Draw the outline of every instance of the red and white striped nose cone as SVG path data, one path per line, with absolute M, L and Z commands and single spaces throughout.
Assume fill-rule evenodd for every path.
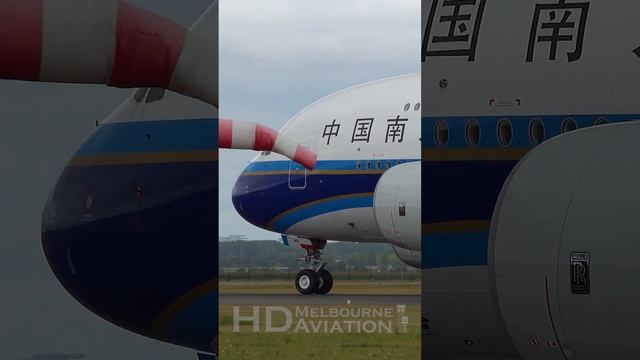
M 273 151 L 301 164 L 311 170 L 315 167 L 317 159 L 317 154 L 274 130 L 259 124 L 251 122 L 236 121 L 225 119 L 219 119 L 219 148 L 236 149 L 245 149 L 261 151 Z
M 217 52 L 212 48 L 216 46 L 196 32 L 187 30 L 177 23 L 139 8 L 122 0 L 0 0 L 0 78 L 20 80 L 75 83 L 93 83 L 125 88 L 138 87 L 161 87 L 217 105 Z

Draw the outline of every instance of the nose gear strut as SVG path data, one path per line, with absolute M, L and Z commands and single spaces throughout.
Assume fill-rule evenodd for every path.
M 321 250 L 326 246 L 327 241 L 318 239 L 296 239 L 296 241 L 302 248 L 306 250 L 306 255 L 296 259 L 303 262 L 308 268 L 302 270 L 296 275 L 295 286 L 299 293 L 304 295 L 317 294 L 327 294 L 332 289 L 333 283 L 333 278 L 330 272 L 325 269 L 326 263 L 323 258 L 323 254 Z M 304 242 L 299 240 L 305 240 Z

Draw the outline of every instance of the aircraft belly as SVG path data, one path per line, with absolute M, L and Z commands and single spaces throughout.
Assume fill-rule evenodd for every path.
M 363 207 L 361 208 L 354 208 L 335 211 L 323 214 L 306 219 L 295 224 L 288 229 L 287 233 L 299 236 L 306 237 L 320 238 L 330 240 L 362 242 L 385 242 L 385 240 L 378 230 L 372 207 Z

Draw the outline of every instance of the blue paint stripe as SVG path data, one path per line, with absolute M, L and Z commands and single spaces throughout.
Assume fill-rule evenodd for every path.
M 320 174 L 307 177 L 307 188 L 301 191 L 292 190 L 289 186 L 289 177 L 287 173 L 279 175 L 267 176 L 242 176 L 237 180 L 234 190 L 232 199 L 235 207 L 244 218 L 258 227 L 270 229 L 270 223 L 278 216 L 294 208 L 320 200 L 358 193 L 373 193 L 381 175 L 365 173 L 361 174 L 327 175 Z
M 336 211 L 355 208 L 372 207 L 373 205 L 373 196 L 364 196 L 358 197 L 332 200 L 302 208 L 283 217 L 273 224 L 273 230 L 280 232 L 285 232 L 288 228 L 301 221 L 320 215 Z
M 469 233 L 435 234 L 422 235 L 422 268 L 427 269 L 464 266 L 474 266 L 487 265 L 488 249 L 488 232 L 473 232 Z
M 169 323 L 165 331 L 173 339 L 181 339 L 186 343 L 202 345 L 205 344 L 211 344 L 213 340 L 218 334 L 218 291 L 213 291 L 199 298 L 188 307 L 176 315 Z
M 361 160 L 324 160 L 318 161 L 314 170 L 331 170 L 335 171 L 346 170 L 376 170 L 376 165 L 377 161 L 381 161 L 381 166 L 385 169 L 386 162 L 390 162 L 392 166 L 401 163 L 405 163 L 409 162 L 420 161 L 420 159 L 363 159 Z M 280 160 L 278 161 L 263 161 L 253 162 L 243 171 L 246 173 L 254 173 L 268 171 L 289 171 L 290 167 L 295 170 L 299 169 L 295 164 L 288 160 Z M 366 169 L 366 163 L 367 161 L 371 163 L 371 169 Z M 360 169 L 357 169 L 357 163 L 360 163 Z
M 423 206 L 421 216 L 423 224 L 456 221 L 473 219 L 477 220 L 481 219 L 490 220 L 492 216 L 495 205 L 503 184 L 517 162 L 513 161 L 444 161 L 425 164 L 421 169 L 422 195 Z
M 578 128 L 593 126 L 598 119 L 603 118 L 611 123 L 631 121 L 640 119 L 640 114 L 604 114 L 602 115 L 550 115 L 484 116 L 422 117 L 422 145 L 424 149 L 437 148 L 434 141 L 434 130 L 436 123 L 440 120 L 445 120 L 449 126 L 449 142 L 446 147 L 447 149 L 468 148 L 465 137 L 465 130 L 467 122 L 471 119 L 477 120 L 481 130 L 480 142 L 477 148 L 497 148 L 501 147 L 497 139 L 497 132 L 496 128 L 499 121 L 503 119 L 509 119 L 513 129 L 513 140 L 510 148 L 523 148 L 532 147 L 529 136 L 529 124 L 534 119 L 541 119 L 545 128 L 545 139 L 560 135 L 563 121 L 569 118 L 573 119 L 577 124 Z
M 119 154 L 161 152 L 202 151 L 218 149 L 218 119 L 186 119 L 184 120 L 146 121 L 115 123 L 108 123 L 101 125 L 89 139 L 81 146 L 76 155 L 85 156 L 109 154 Z

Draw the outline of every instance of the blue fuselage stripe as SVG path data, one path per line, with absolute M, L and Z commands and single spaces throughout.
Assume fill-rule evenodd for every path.
M 574 120 L 578 128 L 593 126 L 599 120 L 605 119 L 609 123 L 630 121 L 640 119 L 638 114 L 607 114 L 603 115 L 484 116 L 422 117 L 422 151 L 432 157 L 422 161 L 422 223 L 424 228 L 432 224 L 476 222 L 481 221 L 490 222 L 497 199 L 506 179 L 519 160 L 513 156 L 515 149 L 530 149 L 534 146 L 529 133 L 530 124 L 536 118 L 544 124 L 545 140 L 561 134 L 563 122 L 568 119 Z M 488 249 L 488 231 L 471 232 L 462 229 L 445 233 L 422 233 L 422 268 L 434 268 L 464 266 L 487 265 Z M 508 119 L 512 126 L 512 141 L 506 148 L 498 144 L 497 127 L 499 122 L 504 119 Z M 465 134 L 467 123 L 473 119 L 480 125 L 480 142 L 474 147 L 468 146 Z M 448 133 L 449 141 L 445 147 L 438 147 L 435 142 L 435 128 L 438 121 L 445 121 L 448 125 Z M 473 157 L 486 149 L 495 150 L 488 155 L 496 158 L 487 158 L 486 153 L 479 157 Z M 432 158 L 442 153 L 448 158 Z
M 183 120 L 147 121 L 131 122 L 120 122 L 106 123 L 97 128 L 94 134 L 78 149 L 76 156 L 86 156 L 112 154 L 124 154 L 158 152 L 175 152 L 216 150 L 218 145 L 218 119 L 185 119 Z
M 373 196 L 363 196 L 361 197 L 348 198 L 332 200 L 314 205 L 310 205 L 281 218 L 272 225 L 273 229 L 279 232 L 285 232 L 290 227 L 297 223 L 315 216 L 341 210 L 368 207 L 373 207 Z
M 374 206 L 372 196 L 378 181 L 384 170 L 372 173 L 365 170 L 375 170 L 377 159 L 367 159 L 365 160 L 335 160 L 319 161 L 314 171 L 303 174 L 289 174 L 289 167 L 295 164 L 290 161 L 261 161 L 251 163 L 236 183 L 233 193 L 233 201 L 236 208 L 243 217 L 258 227 L 282 233 L 295 224 L 312 217 L 341 210 Z M 393 165 L 419 160 L 415 159 L 390 159 L 381 161 L 381 166 L 387 163 Z M 366 162 L 372 163 L 372 169 L 366 169 Z M 331 174 L 323 173 L 331 170 Z M 360 164 L 360 170 L 356 167 Z
M 196 294 L 191 301 L 168 315 L 163 327 L 153 328 L 154 321 L 185 296 L 204 283 L 217 281 L 218 247 L 216 239 L 218 232 L 218 160 L 174 161 L 165 154 L 217 149 L 217 119 L 197 119 L 117 123 L 109 123 L 99 126 L 75 155 L 88 157 L 118 154 L 117 159 L 138 153 L 161 153 L 160 161 L 152 163 L 114 163 L 95 165 L 67 166 L 48 202 L 43 217 L 43 248 L 54 273 L 70 292 L 92 310 L 112 322 L 144 335 L 208 352 L 218 330 L 217 316 L 218 306 L 216 290 Z

